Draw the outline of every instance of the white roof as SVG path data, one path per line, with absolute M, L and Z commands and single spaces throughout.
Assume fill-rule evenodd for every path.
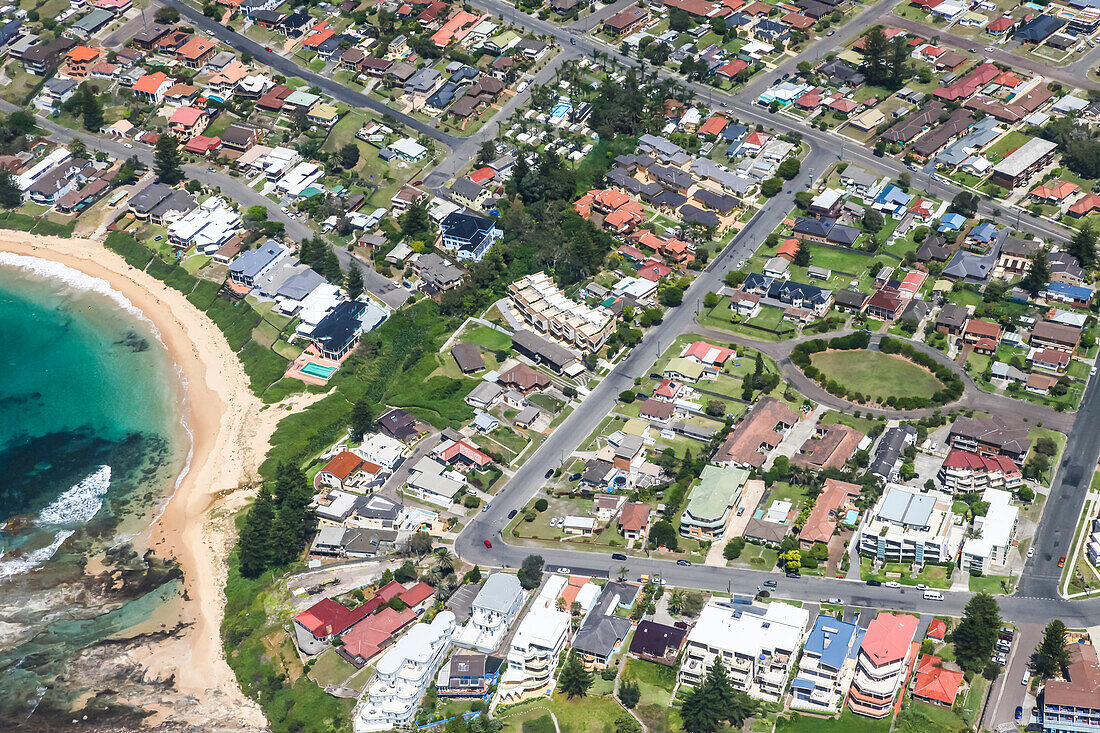
M 711 647 L 717 646 L 756 659 L 763 651 L 781 650 L 794 651 L 798 649 L 809 621 L 809 611 L 783 603 L 772 603 L 764 607 L 756 605 L 733 604 L 712 598 L 703 609 L 696 624 L 688 635 L 688 641 Z
M 410 138 L 403 138 L 391 144 L 389 147 L 396 152 L 404 156 L 412 158 L 417 158 L 422 156 L 427 153 L 427 148 Z
M 376 670 L 379 674 L 390 675 L 396 674 L 405 664 L 424 665 L 432 660 L 438 647 L 447 644 L 454 629 L 456 619 L 453 612 L 444 610 L 435 616 L 431 623 L 416 624 L 402 637 L 391 648 L 378 662 Z
M 1012 532 L 1017 520 L 1019 508 L 1011 505 L 1011 494 L 1003 489 L 987 488 L 982 496 L 982 501 L 989 502 L 989 508 L 981 523 L 979 537 L 966 539 L 962 549 L 962 553 L 984 558 L 989 556 L 994 547 L 1007 547 L 1011 542 Z
M 571 613 L 557 610 L 556 602 L 566 583 L 566 579 L 558 575 L 552 575 L 547 580 L 541 592 L 532 603 L 530 609 L 518 626 L 512 641 L 512 646 L 522 648 L 534 645 L 549 649 L 554 648 L 569 628 L 571 621 Z
M 584 529 L 591 530 L 595 528 L 597 520 L 593 517 L 587 517 L 575 515 L 567 515 L 564 520 L 564 527 L 569 528 Z
M 844 193 L 837 189 L 827 189 L 815 197 L 811 202 L 812 205 L 826 208 L 830 208 L 839 200 L 843 197 Z
M 329 504 L 317 507 L 316 513 L 321 516 L 327 516 L 337 518 L 342 520 L 351 510 L 357 498 L 357 495 L 338 490 L 331 490 L 328 495 L 331 500 Z
M 276 184 L 276 188 L 292 196 L 298 196 L 304 190 L 323 177 L 323 171 L 318 164 L 306 161 L 300 163 L 292 169 Z
M 406 447 L 399 441 L 380 433 L 367 435 L 361 446 L 353 451 L 365 460 L 392 469 L 400 460 Z
M 301 306 L 297 316 L 301 321 L 297 329 L 299 333 L 307 334 L 312 333 L 313 328 L 338 304 L 343 300 L 339 287 L 330 283 L 324 283 L 315 289 L 301 301 Z

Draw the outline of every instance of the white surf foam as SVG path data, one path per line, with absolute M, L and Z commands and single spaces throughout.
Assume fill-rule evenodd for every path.
M 140 319 L 159 335 L 152 323 L 139 308 L 121 293 L 116 290 L 105 280 L 91 276 L 58 262 L 7 252 L 0 252 L 0 266 L 14 267 L 40 276 L 59 280 L 73 288 L 98 294 L 110 299 L 119 307 Z
M 72 530 L 63 530 L 57 533 L 53 542 L 49 545 L 26 554 L 6 560 L 0 555 L 0 578 L 10 577 L 27 573 L 50 559 L 65 540 L 74 534 Z
M 67 525 L 83 523 L 92 519 L 102 506 L 103 498 L 109 487 L 111 476 L 111 467 L 103 464 L 87 477 L 66 491 L 40 512 L 38 519 L 39 525 Z

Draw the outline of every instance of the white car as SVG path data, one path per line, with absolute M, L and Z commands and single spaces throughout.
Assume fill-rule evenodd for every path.
M 1027 558 L 1030 558 L 1034 556 L 1035 552 L 1035 548 L 1033 547 L 1029 547 L 1027 552 L 1026 554 Z
M 888 581 L 885 585 L 892 588 L 896 588 L 901 586 L 900 582 L 896 581 Z
M 994 48 L 990 47 L 987 47 L 983 50 L 987 53 L 992 53 L 994 52 Z
M 1090 368 L 1090 376 L 1095 376 L 1097 372 L 1097 367 L 1094 366 Z
M 129 143 L 124 143 L 124 147 L 127 149 L 133 149 L 133 144 Z
M 922 591 L 927 589 L 927 585 L 925 584 L 917 584 L 915 589 L 921 590 L 923 590 Z

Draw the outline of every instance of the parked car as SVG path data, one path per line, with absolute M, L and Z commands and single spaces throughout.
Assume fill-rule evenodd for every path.
M 1022 717 L 1023 710 L 1022 706 L 1017 706 L 1015 710 L 1015 719 L 1019 721 Z
M 553 473 L 553 469 L 550 469 L 545 473 L 544 478 L 548 479 L 552 477 Z
M 869 586 L 879 587 L 882 586 L 882 582 L 874 579 L 870 579 L 865 582 Z
M 1064 568 L 1066 560 L 1066 556 L 1061 556 L 1058 562 L 1058 567 L 1060 568 Z
M 1026 555 L 1028 559 L 1029 558 L 1033 557 L 1033 556 L 1035 552 L 1035 548 L 1033 547 L 1029 547 Z
M 682 559 L 680 559 L 675 562 L 679 566 L 691 566 L 692 562 Z
M 900 582 L 896 581 L 888 581 L 886 584 L 887 587 L 896 588 L 900 587 L 901 586 Z
M 777 585 L 777 581 L 773 580 L 767 580 L 762 584 L 766 587 L 772 588 L 776 588 L 778 584 Z
M 611 559 L 623 561 L 627 560 L 627 556 L 622 553 L 611 553 Z
M 512 519 L 513 518 L 518 514 L 518 510 L 514 509 L 510 511 L 508 515 L 508 519 Z
M 786 577 L 793 578 L 799 578 L 801 577 L 800 573 L 799 573 L 795 571 L 788 571 L 785 573 Z

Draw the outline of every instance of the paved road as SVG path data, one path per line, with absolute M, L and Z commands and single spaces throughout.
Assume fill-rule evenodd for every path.
M 321 89 L 326 95 L 355 107 L 370 109 L 381 114 L 389 115 L 409 128 L 450 147 L 462 139 L 437 129 L 432 125 L 393 109 L 381 101 L 314 72 L 276 53 L 267 51 L 265 47 L 205 16 L 198 10 L 179 0 L 162 0 L 166 5 L 177 8 L 183 17 L 204 33 L 217 39 L 239 52 L 249 52 L 257 62 L 266 64 L 276 71 L 288 77 L 298 77 Z
M 1020 683 L 1032 651 L 1039 645 L 1045 623 L 1026 623 L 1020 625 L 1013 642 L 1007 665 L 1003 674 L 994 682 L 982 722 L 981 730 L 996 730 L 996 726 L 1005 723 L 1015 723 L 1015 708 L 1021 705 L 1024 709 L 1025 722 L 1030 708 L 1026 702 L 1028 688 Z
M 964 392 L 960 400 L 944 407 L 901 411 L 878 408 L 872 405 L 858 405 L 831 394 L 805 375 L 789 358 L 795 346 L 803 342 L 820 338 L 834 338 L 856 332 L 851 328 L 820 334 L 813 334 L 778 342 L 765 342 L 745 335 L 704 326 L 694 326 L 694 331 L 706 337 L 737 343 L 760 351 L 777 362 L 787 383 L 809 399 L 839 411 L 860 410 L 865 413 L 897 419 L 919 419 L 945 409 L 965 407 L 1051 428 L 1063 432 L 1071 431 L 1076 419 L 1076 412 L 1061 412 L 1021 400 L 981 390 L 971 377 L 962 370 L 958 364 L 939 351 L 921 342 L 890 335 L 894 339 L 905 341 L 950 368 L 964 383 Z M 882 337 L 889 334 L 873 333 L 871 339 L 870 348 L 877 350 Z
M 123 47 L 138 31 L 154 24 L 154 16 L 160 5 L 153 0 L 144 10 L 138 10 L 135 16 L 107 35 L 100 44 L 104 47 L 110 49 Z
M 965 51 L 976 49 L 980 60 L 988 60 L 1000 63 L 1012 68 L 1022 69 L 1069 86 L 1087 89 L 1100 89 L 1100 84 L 1069 68 L 1058 68 L 1037 60 L 1017 55 L 1008 50 L 998 48 L 994 46 L 992 51 L 987 51 L 981 40 L 970 39 L 952 34 L 928 25 L 896 16 L 891 16 L 888 21 L 891 26 L 903 29 L 926 38 L 937 36 L 939 45 L 948 46 Z

